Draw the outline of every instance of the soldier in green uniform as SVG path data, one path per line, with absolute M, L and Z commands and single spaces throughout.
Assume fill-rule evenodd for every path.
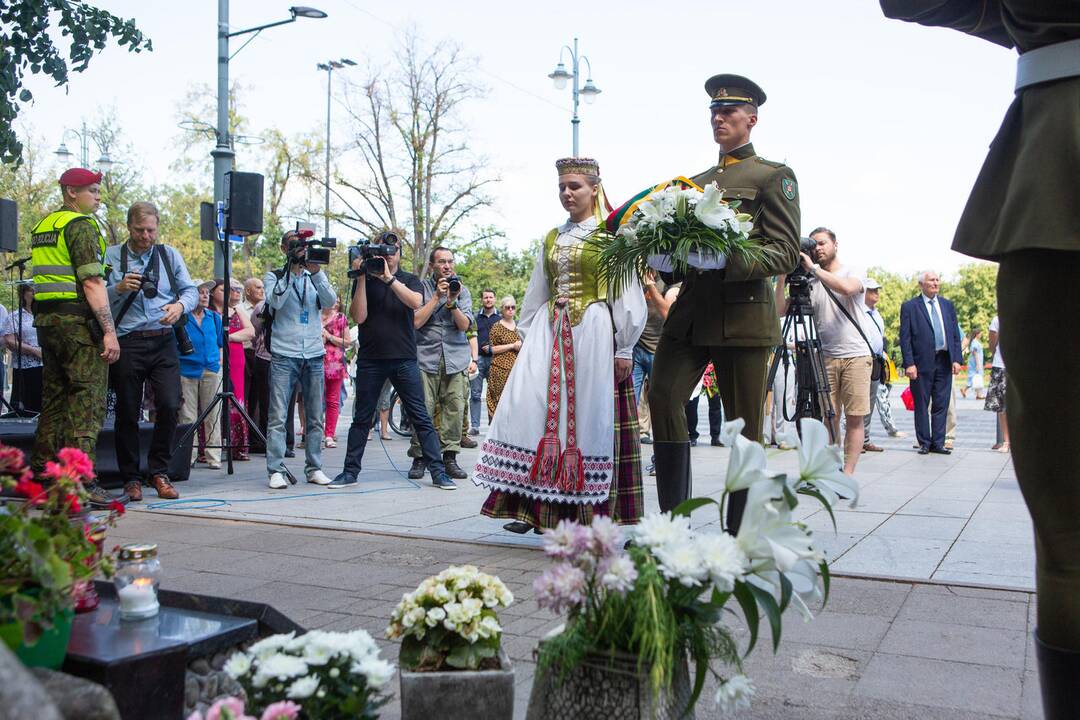
M 1080 3 L 1027 0 L 881 0 L 885 15 L 932 26 L 949 27 L 1019 51 L 1014 99 L 993 142 L 956 231 L 952 247 L 959 252 L 1000 263 L 998 277 L 998 311 L 1002 333 L 1001 347 L 1007 366 L 1007 398 L 1013 465 L 1034 526 L 1036 553 L 1037 616 L 1036 649 L 1046 720 L 1080 719 L 1080 403 L 1077 380 L 1080 375 L 1080 334 L 1064 318 L 1080 305 L 1080 208 L 1077 198 L 1077 175 L 1080 159 Z
M 75 446 L 94 460 L 97 437 L 105 416 L 107 364 L 117 361 L 120 351 L 107 296 L 103 263 L 105 240 L 93 213 L 99 208 L 101 174 L 80 168 L 67 169 L 59 179 L 64 206 L 40 220 L 30 233 L 35 291 L 34 313 L 43 359 L 42 409 L 31 459 L 32 469 L 39 475 L 62 448 Z M 105 506 L 114 499 L 93 480 L 86 487 L 92 506 Z
M 796 180 L 790 167 L 758 157 L 749 139 L 767 95 L 749 78 L 727 74 L 711 77 L 704 86 L 710 98 L 712 133 L 721 150 L 718 164 L 692 179 L 701 187 L 714 182 L 724 193 L 725 199 L 740 201 L 739 211 L 753 215 L 751 238 L 757 241 L 762 255 L 752 264 L 737 257 L 726 258 L 725 268 L 707 271 L 691 269 L 668 316 L 656 352 L 650 383 L 649 402 L 652 413 L 656 475 L 661 510 L 670 510 L 691 494 L 690 446 L 684 408 L 709 361 L 713 362 L 726 417 L 745 419 L 744 436 L 760 443 L 768 357 L 780 338 L 770 277 L 791 272 L 799 259 L 800 210 Z M 732 496 L 727 515 L 727 530 L 736 532 L 745 502 L 745 491 Z

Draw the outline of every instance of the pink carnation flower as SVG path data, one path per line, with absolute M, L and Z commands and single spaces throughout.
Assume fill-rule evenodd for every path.
M 273 703 L 266 708 L 261 716 L 260 720 L 295 720 L 298 716 L 301 706 L 291 701 L 286 700 Z
M 563 563 L 546 571 L 534 581 L 534 589 L 538 605 L 558 614 L 569 608 L 580 604 L 583 600 L 586 587 L 586 579 L 585 574 L 582 570 L 567 563 Z

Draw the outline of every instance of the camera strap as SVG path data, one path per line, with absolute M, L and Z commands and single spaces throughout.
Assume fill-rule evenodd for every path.
M 159 245 L 155 244 L 151 250 L 152 254 L 146 265 L 147 272 L 155 262 L 163 265 L 170 283 L 170 289 L 178 302 L 179 296 L 176 290 L 177 282 L 172 266 L 167 254 Z M 126 299 L 113 323 L 118 326 L 138 296 L 140 291 L 132 291 Z M 121 257 L 120 268 L 122 277 L 127 275 L 128 267 L 128 249 L 126 241 L 121 247 Z M 159 274 L 155 270 L 154 275 Z
M 867 337 L 861 327 L 861 324 L 855 319 L 851 315 L 831 290 L 822 283 L 821 286 L 843 314 L 854 326 L 868 347 L 871 357 L 877 357 L 880 355 L 874 351 Z M 822 281 L 818 280 L 819 284 Z

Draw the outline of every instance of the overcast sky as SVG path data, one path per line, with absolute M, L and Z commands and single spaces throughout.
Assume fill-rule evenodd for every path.
M 644 187 L 673 176 L 697 174 L 716 162 L 703 83 L 712 73 L 733 72 L 750 76 L 769 94 L 752 138 L 759 155 L 791 165 L 800 181 L 803 233 L 823 224 L 837 231 L 842 261 L 855 265 L 883 265 L 904 273 L 932 266 L 948 272 L 969 259 L 949 251 L 953 232 L 987 148 L 1012 97 L 1015 53 L 959 33 L 886 20 L 870 0 L 720 2 L 681 4 L 638 1 L 567 3 L 309 0 L 330 16 L 266 30 L 231 61 L 232 78 L 246 86 L 243 103 L 255 134 L 273 125 L 289 134 L 324 127 L 327 76 L 314 65 L 329 58 L 350 57 L 361 65 L 349 71 L 359 80 L 367 63 L 388 63 L 399 31 L 412 22 L 428 41 L 454 40 L 479 61 L 477 80 L 488 88 L 487 96 L 464 109 L 473 145 L 503 179 L 494 191 L 495 207 L 479 220 L 504 228 L 509 244 L 519 248 L 565 219 L 556 196 L 554 159 L 571 154 L 570 90 L 556 91 L 546 75 L 554 69 L 561 47 L 577 36 L 602 95 L 581 110 L 581 154 L 598 158 L 609 196 L 616 204 Z M 85 109 L 115 105 L 138 157 L 116 159 L 142 164 L 149 182 L 166 180 L 175 149 L 177 103 L 194 84 L 216 84 L 216 1 L 175 2 L 102 1 L 97 4 L 123 17 L 133 17 L 154 43 L 154 52 L 133 55 L 111 46 L 63 91 L 39 80 L 30 83 L 37 100 L 20 118 L 52 148 Z M 230 25 L 238 30 L 288 17 L 288 2 L 233 0 Z M 344 127 L 333 135 L 336 146 L 347 141 Z M 353 173 L 347 155 L 341 159 L 346 173 Z

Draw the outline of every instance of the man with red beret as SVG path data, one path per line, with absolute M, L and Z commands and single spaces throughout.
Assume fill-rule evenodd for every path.
M 106 242 L 94 213 L 100 205 L 100 174 L 79 167 L 66 170 L 60 178 L 63 206 L 40 221 L 30 233 L 35 291 L 34 316 L 43 358 L 42 405 L 31 461 L 32 470 L 41 475 L 47 461 L 54 459 L 59 450 L 75 446 L 94 460 L 97 437 L 105 416 L 107 365 L 118 360 L 120 350 L 108 300 L 103 263 Z M 92 506 L 105 507 L 114 499 L 93 480 L 85 486 Z

